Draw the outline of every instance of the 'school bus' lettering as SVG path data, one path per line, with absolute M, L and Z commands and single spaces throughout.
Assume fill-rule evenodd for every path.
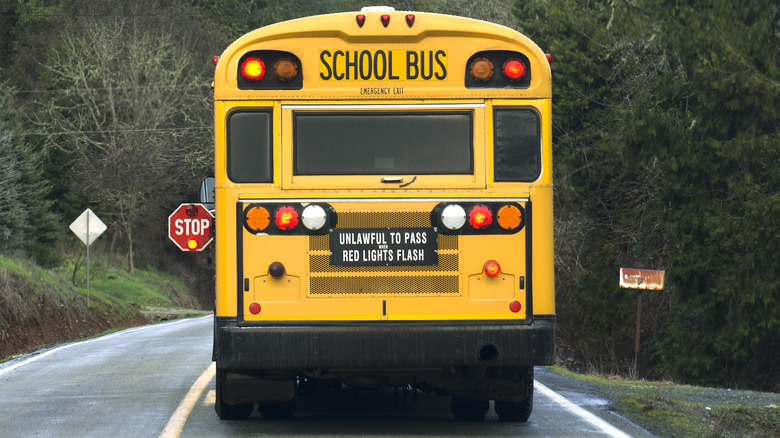
M 526 421 L 532 409 L 533 366 L 555 363 L 555 311 L 553 265 L 551 82 L 549 63 L 543 52 L 526 36 L 500 25 L 447 15 L 373 10 L 302 18 L 257 29 L 241 37 L 218 58 L 214 83 L 215 115 L 215 234 L 216 300 L 213 356 L 217 364 L 215 408 L 221 419 L 246 419 L 256 407 L 264 418 L 278 419 L 292 417 L 296 397 L 312 390 L 344 384 L 362 388 L 411 385 L 451 396 L 452 413 L 460 420 L 481 420 L 491 404 L 502 421 Z
M 447 76 L 447 52 L 443 50 L 319 50 L 319 76 L 322 81 L 390 81 L 445 80 Z

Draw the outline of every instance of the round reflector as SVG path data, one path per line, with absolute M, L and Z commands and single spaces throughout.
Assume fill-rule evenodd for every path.
M 477 58 L 472 61 L 469 67 L 469 74 L 475 81 L 480 82 L 485 82 L 489 80 L 493 77 L 494 72 L 494 68 L 493 63 L 489 60 L 485 58 Z
M 302 216 L 302 221 L 304 226 L 311 231 L 316 231 L 322 229 L 325 225 L 327 221 L 327 213 L 321 206 L 312 204 L 303 209 Z
M 460 205 L 452 204 L 444 208 L 441 214 L 441 220 L 444 227 L 450 230 L 457 230 L 463 227 L 466 221 L 466 212 Z
M 276 225 L 279 229 L 284 231 L 293 229 L 297 226 L 299 221 L 299 217 L 297 211 L 293 207 L 285 206 L 278 209 L 275 215 L 275 221 Z
M 249 305 L 249 311 L 253 314 L 259 314 L 261 310 L 261 306 L 259 303 L 255 302 L 254 302 Z
M 513 230 L 517 228 L 520 224 L 522 219 L 522 213 L 516 206 L 512 205 L 505 205 L 500 208 L 497 215 L 498 216 L 497 221 L 499 225 L 503 228 L 507 230 Z
M 493 277 L 497 276 L 500 272 L 500 268 L 499 263 L 493 260 L 489 260 L 491 261 L 486 262 L 484 266 L 484 270 L 485 274 L 491 277 Z
M 510 303 L 510 312 L 511 310 L 514 314 L 515 313 L 519 312 L 522 308 L 522 307 L 521 303 L 517 301 L 514 301 Z
M 246 223 L 247 227 L 256 232 L 262 231 L 266 229 L 270 223 L 270 213 L 263 207 L 257 206 L 252 208 L 247 212 L 246 217 Z
M 298 73 L 298 66 L 292 59 L 288 58 L 279 58 L 275 63 L 273 67 L 273 73 L 275 78 L 281 82 L 288 82 L 293 80 L 297 77 Z
M 508 60 L 503 64 L 502 71 L 505 77 L 511 81 L 517 81 L 524 77 L 526 73 L 526 67 L 524 63 L 518 59 L 513 59 Z
M 491 225 L 493 220 L 493 216 L 492 213 L 488 207 L 484 205 L 476 205 L 470 210 L 469 215 L 469 222 L 472 227 L 476 229 L 484 229 Z
M 249 57 L 242 63 L 241 68 L 241 73 L 244 78 L 250 81 L 259 81 L 264 77 L 265 73 L 265 65 L 261 59 L 254 57 Z

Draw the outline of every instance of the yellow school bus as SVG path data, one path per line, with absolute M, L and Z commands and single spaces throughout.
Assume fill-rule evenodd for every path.
M 217 367 L 216 410 L 221 419 L 247 418 L 257 405 L 263 418 L 290 418 L 298 395 L 329 384 L 366 388 L 406 386 L 450 396 L 453 416 L 461 420 L 482 420 L 493 400 L 496 413 L 502 421 L 526 421 L 532 410 L 533 366 L 554 363 L 554 304 L 551 121 L 551 79 L 548 58 L 528 37 L 503 26 L 467 18 L 368 7 L 362 11 L 302 18 L 260 28 L 239 38 L 218 58 L 214 80 L 216 296 L 214 358 Z

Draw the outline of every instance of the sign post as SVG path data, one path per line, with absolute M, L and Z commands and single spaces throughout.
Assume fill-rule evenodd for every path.
M 87 250 L 86 258 L 87 282 L 87 306 L 90 307 L 90 245 L 108 228 L 91 209 L 87 208 L 78 218 L 71 223 L 69 227 L 86 246 Z
M 169 216 L 168 225 L 168 234 L 170 239 L 183 251 L 202 251 L 213 239 L 213 233 L 212 226 L 215 218 L 203 204 L 196 204 L 182 204 Z
M 619 284 L 621 288 L 637 289 L 637 313 L 635 339 L 634 366 L 637 366 L 640 341 L 640 326 L 642 302 L 642 290 L 663 290 L 664 277 L 665 271 L 661 270 L 648 270 L 640 269 L 620 268 L 620 277 Z

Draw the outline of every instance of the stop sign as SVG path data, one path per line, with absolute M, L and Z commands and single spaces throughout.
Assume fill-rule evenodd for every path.
M 214 216 L 201 204 L 182 204 L 169 216 L 168 223 L 168 231 L 169 237 L 181 250 L 188 251 L 202 251 L 213 239 L 212 227 Z

